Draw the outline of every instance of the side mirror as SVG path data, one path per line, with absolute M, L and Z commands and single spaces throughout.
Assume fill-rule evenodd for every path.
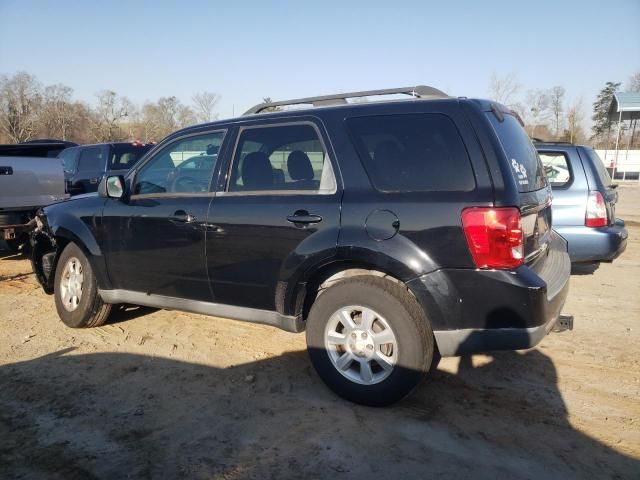
M 123 198 L 125 189 L 124 186 L 125 184 L 123 176 L 105 176 L 101 181 L 98 188 L 99 196 L 117 199 Z

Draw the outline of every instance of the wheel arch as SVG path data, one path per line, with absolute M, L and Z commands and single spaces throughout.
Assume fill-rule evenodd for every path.
M 350 277 L 368 275 L 383 278 L 402 285 L 415 297 L 417 297 L 402 278 L 402 273 L 371 263 L 359 261 L 334 259 L 334 260 L 318 266 L 307 274 L 305 281 L 298 283 L 286 306 L 292 314 L 299 315 L 305 320 L 314 301 L 321 292 L 336 282 Z
M 110 284 L 106 270 L 106 266 L 102 252 L 95 237 L 89 228 L 80 220 L 69 215 L 47 215 L 47 226 L 34 234 L 32 243 L 34 248 L 38 253 L 33 255 L 34 271 L 40 272 L 43 276 L 45 293 L 53 293 L 53 282 L 59 258 L 65 247 L 70 243 L 76 244 L 86 256 L 96 277 L 99 288 L 109 288 Z M 42 263 L 44 254 L 56 252 L 51 261 L 49 276 L 43 274 L 44 270 Z

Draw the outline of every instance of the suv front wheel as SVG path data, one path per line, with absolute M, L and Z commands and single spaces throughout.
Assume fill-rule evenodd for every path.
M 105 324 L 112 306 L 103 302 L 98 293 L 97 283 L 90 264 L 86 256 L 80 248 L 74 243 L 69 243 L 64 249 L 57 263 L 55 278 L 54 291 L 56 308 L 59 316 L 65 325 L 74 328 L 95 327 Z
M 319 375 L 335 393 L 353 402 L 373 406 L 389 405 L 408 395 L 428 372 L 434 353 L 434 342 L 431 326 L 419 304 L 403 285 L 382 278 L 370 276 L 357 276 L 338 282 L 320 294 L 314 303 L 308 316 L 306 333 L 308 349 L 311 360 Z

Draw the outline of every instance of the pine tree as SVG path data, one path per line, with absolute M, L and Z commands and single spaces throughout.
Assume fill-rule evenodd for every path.
M 607 82 L 604 88 L 599 93 L 596 100 L 593 104 L 593 114 L 592 118 L 593 122 L 592 130 L 593 134 L 591 139 L 599 139 L 603 134 L 607 134 L 614 123 L 609 118 L 609 109 L 614 96 L 621 84 L 620 82 Z

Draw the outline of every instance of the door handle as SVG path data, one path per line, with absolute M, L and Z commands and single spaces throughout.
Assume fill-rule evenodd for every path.
M 296 224 L 311 224 L 318 223 L 322 221 L 322 217 L 320 215 L 312 214 L 305 210 L 298 210 L 292 215 L 287 216 L 287 221 Z
M 11 175 L 13 174 L 13 170 L 11 166 L 0 166 L 0 175 Z
M 196 219 L 196 217 L 188 213 L 183 210 L 179 210 L 173 213 L 173 215 L 169 217 L 169 220 L 176 223 L 193 223 Z
M 98 182 L 98 178 L 96 177 L 94 177 L 90 179 L 90 183 L 93 184 L 99 183 Z

